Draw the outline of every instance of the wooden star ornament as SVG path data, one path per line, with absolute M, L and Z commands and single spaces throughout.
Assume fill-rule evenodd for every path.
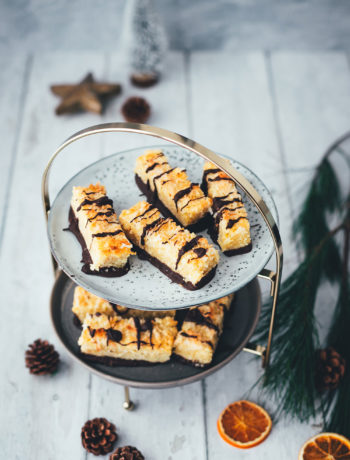
M 117 95 L 121 92 L 121 84 L 116 84 L 104 83 L 95 81 L 92 73 L 88 73 L 86 77 L 79 83 L 75 84 L 68 84 L 52 85 L 51 88 L 52 93 L 58 96 L 62 99 L 60 104 L 56 107 L 55 111 L 57 115 L 87 111 L 100 114 L 103 112 L 104 104 L 110 97 Z

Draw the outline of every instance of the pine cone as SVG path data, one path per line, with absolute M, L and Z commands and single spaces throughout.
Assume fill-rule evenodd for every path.
M 95 455 L 104 455 L 112 451 L 114 444 L 117 439 L 117 435 L 115 425 L 111 423 L 104 418 L 94 418 L 94 419 L 87 421 L 82 428 L 81 434 L 82 444 L 85 449 Z
M 144 457 L 140 451 L 134 447 L 130 446 L 126 446 L 118 448 L 110 455 L 109 460 L 144 460 Z
M 131 97 L 122 105 L 122 113 L 125 119 L 130 122 L 141 123 L 145 123 L 148 119 L 150 115 L 151 109 L 149 104 L 144 98 L 138 97 Z
M 345 371 L 345 359 L 332 347 L 325 348 L 327 349 L 318 350 L 317 362 L 316 375 L 316 386 L 319 391 L 323 391 L 337 388 L 340 382 L 344 375 Z
M 38 339 L 30 345 L 29 344 L 29 349 L 25 353 L 25 359 L 26 367 L 29 368 L 31 374 L 40 375 L 51 374 L 55 372 L 57 368 L 59 361 L 59 355 L 52 344 L 45 340 Z

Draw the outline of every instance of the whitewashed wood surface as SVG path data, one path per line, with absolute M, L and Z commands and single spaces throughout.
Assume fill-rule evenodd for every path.
M 0 102 L 2 151 L 0 157 L 0 193 L 2 197 L 0 211 L 1 291 L 1 346 L 2 351 L 0 385 L 0 459 L 52 460 L 94 458 L 81 447 L 80 430 L 86 419 L 105 416 L 116 424 L 120 436 L 118 445 L 136 445 L 148 460 L 296 459 L 299 448 L 307 438 L 319 430 L 317 423 L 308 425 L 282 420 L 275 425 L 269 438 L 257 448 L 243 452 L 225 444 L 217 434 L 216 419 L 225 405 L 243 397 L 261 374 L 260 362 L 244 352 L 218 373 L 199 383 L 167 390 L 131 390 L 131 396 L 138 408 L 133 412 L 122 410 L 123 388 L 88 373 L 69 357 L 56 338 L 49 320 L 49 297 L 53 280 L 40 193 L 41 174 L 50 155 L 63 140 L 77 130 L 102 122 L 121 121 L 120 106 L 128 95 L 141 94 L 152 103 L 153 113 L 150 123 L 184 134 L 219 152 L 230 155 L 255 171 L 273 192 L 280 214 L 280 225 L 285 251 L 285 275 L 292 270 L 298 259 L 291 232 L 291 221 L 298 207 L 304 186 L 318 160 L 330 142 L 350 127 L 350 76 L 347 56 L 340 52 L 297 53 L 287 52 L 265 53 L 259 51 L 246 53 L 169 53 L 164 79 L 155 87 L 143 91 L 129 86 L 125 62 L 121 56 L 101 53 L 57 53 L 11 56 L 0 56 Z M 49 84 L 80 80 L 88 70 L 94 71 L 95 77 L 123 83 L 123 94 L 110 103 L 103 117 L 88 114 L 60 117 L 54 116 L 54 108 L 58 101 L 49 91 Z M 105 135 L 92 137 L 74 145 L 58 162 L 52 177 L 53 193 L 82 166 L 105 154 L 136 146 L 156 144 L 152 139 L 134 135 Z M 24 350 L 37 337 L 45 338 L 55 344 L 63 360 L 58 373 L 51 377 L 31 376 L 24 365 Z M 330 298 L 325 295 L 319 300 L 320 323 L 327 322 L 327 303 Z M 261 401 L 269 411 L 273 409 L 272 401 Z M 259 398 L 254 392 L 250 398 Z

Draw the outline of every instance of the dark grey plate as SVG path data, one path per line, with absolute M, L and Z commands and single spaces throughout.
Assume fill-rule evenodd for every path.
M 143 388 L 162 388 L 187 384 L 203 378 L 216 371 L 233 359 L 243 348 L 254 331 L 259 317 L 261 304 L 261 296 L 259 284 L 256 278 L 247 285 L 235 293 L 235 299 L 230 312 L 225 321 L 225 327 L 213 360 L 210 366 L 204 369 L 196 368 L 172 359 L 169 363 L 155 365 L 134 367 L 124 366 L 111 367 L 104 365 L 85 361 L 80 355 L 77 341 L 81 331 L 73 323 L 72 304 L 75 285 L 62 271 L 57 279 L 53 288 L 51 300 L 51 315 L 55 330 L 62 343 L 72 356 L 96 374 L 120 384 Z

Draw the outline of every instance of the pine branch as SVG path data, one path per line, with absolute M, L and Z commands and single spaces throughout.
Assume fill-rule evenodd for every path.
M 307 258 L 313 250 L 329 232 L 329 228 L 327 222 L 327 212 L 332 213 L 340 208 L 342 200 L 337 177 L 333 168 L 327 156 L 325 156 L 317 168 L 308 193 L 302 206 L 299 215 L 294 222 L 293 229 L 299 245 L 305 252 Z M 341 260 L 336 243 L 334 241 L 329 243 L 329 252 L 328 263 L 323 268 L 323 273 L 325 277 L 332 281 L 336 280 L 340 275 Z
M 347 286 L 348 287 L 340 292 L 337 308 L 337 317 L 331 329 L 329 344 L 333 346 L 346 360 L 346 368 L 344 377 L 336 391 L 330 392 L 324 398 L 324 403 L 326 408 L 325 412 L 325 430 L 339 433 L 350 438 L 350 371 L 349 367 L 350 359 L 350 341 L 349 337 L 350 315 L 350 308 L 349 281 Z
M 320 409 L 323 411 L 326 427 L 349 436 L 350 404 L 350 339 L 350 310 L 348 265 L 349 261 L 350 195 L 345 213 L 338 179 L 330 161 L 333 152 L 339 151 L 341 142 L 348 137 L 349 133 L 336 142 L 328 149 L 316 170 L 309 189 L 293 228 L 299 246 L 303 253 L 303 261 L 281 285 L 275 322 L 271 355 L 271 362 L 263 377 L 259 380 L 262 384 L 262 392 L 271 399 L 276 400 L 278 407 L 278 413 L 282 412 L 301 421 L 306 421 L 315 416 Z M 345 378 L 338 392 L 333 392 L 322 398 L 316 389 L 316 349 L 318 345 L 318 334 L 314 311 L 318 290 L 324 278 L 340 285 L 339 297 L 331 330 L 329 336 L 329 343 L 349 362 Z M 268 335 L 271 315 L 271 301 L 263 305 L 260 321 L 255 336 L 257 341 L 266 343 Z M 341 258 L 335 236 L 342 230 L 346 230 L 343 259 Z M 330 231 L 328 221 L 330 216 L 336 216 L 342 223 Z M 345 163 L 350 167 L 350 161 Z
M 302 421 L 306 421 L 315 416 L 317 408 L 316 403 L 317 397 L 314 372 L 316 355 L 316 345 L 318 341 L 318 337 L 314 312 L 314 305 L 324 266 L 328 262 L 332 249 L 332 238 L 342 227 L 337 225 L 319 244 L 312 253 L 282 284 L 279 297 L 278 312 L 276 318 L 270 367 L 268 367 L 262 380 L 262 391 L 277 402 L 279 412 L 283 412 L 293 418 L 297 418 Z M 269 327 L 271 308 L 270 301 L 263 308 L 255 339 L 266 343 Z
M 350 438 L 350 337 L 349 333 L 350 329 L 350 288 L 349 267 L 350 245 L 350 198 L 348 201 L 347 220 L 344 226 L 344 244 L 342 274 L 341 284 L 337 303 L 332 325 L 329 332 L 327 341 L 329 346 L 331 346 L 342 355 L 346 362 L 345 375 L 337 391 L 329 392 L 323 399 L 323 403 L 325 408 L 325 429 L 339 433 L 344 435 Z

